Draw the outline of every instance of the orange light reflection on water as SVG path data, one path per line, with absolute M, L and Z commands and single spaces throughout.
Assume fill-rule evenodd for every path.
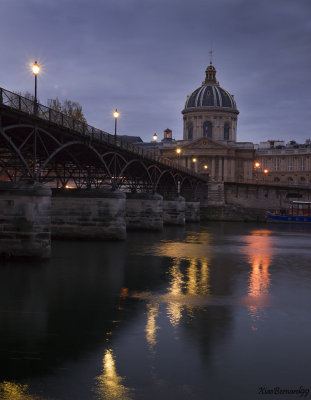
M 265 301 L 262 301 L 269 295 L 270 279 L 269 267 L 273 258 L 273 245 L 272 247 L 273 240 L 270 230 L 256 230 L 251 232 L 251 235 L 246 237 L 247 246 L 245 252 L 248 256 L 248 261 L 251 266 L 251 270 L 249 276 L 248 296 L 253 300 L 254 305 L 248 306 L 249 314 L 252 319 L 253 323 L 252 329 L 256 330 L 258 329 L 257 322 L 261 319 Z M 256 300 L 259 300 L 258 305 L 256 304 Z

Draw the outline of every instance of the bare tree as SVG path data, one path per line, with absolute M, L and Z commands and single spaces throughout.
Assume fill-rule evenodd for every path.
M 84 123 L 88 122 L 84 116 L 83 112 L 82 107 L 78 102 L 74 102 L 70 100 L 66 99 L 65 99 L 62 104 L 61 102 L 57 97 L 54 99 L 48 99 L 48 106 L 54 110 L 60 112 Z

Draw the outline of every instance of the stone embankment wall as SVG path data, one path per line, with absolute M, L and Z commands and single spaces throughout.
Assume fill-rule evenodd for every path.
M 215 205 L 211 205 L 207 207 L 202 207 L 200 211 L 201 221 L 233 221 L 237 222 L 240 221 L 249 222 L 253 221 L 260 222 L 266 222 L 266 211 L 261 209 L 249 208 L 240 207 L 235 205 L 230 205 L 225 205 L 219 206 Z
M 163 228 L 163 198 L 160 194 L 142 193 L 126 193 L 126 226 L 127 230 L 144 230 L 161 231 Z
M 280 186 L 236 184 L 225 183 L 225 199 L 227 204 L 237 205 L 241 207 L 262 209 L 265 210 L 278 210 L 281 208 L 288 208 L 290 200 L 298 200 L 311 201 L 311 190 L 307 188 L 284 187 Z
M 116 191 L 72 189 L 53 189 L 52 194 L 52 211 L 51 215 L 52 227 L 52 237 L 75 239 L 126 239 L 126 230 L 125 213 L 126 199 L 124 193 Z
M 38 183 L 30 183 L 22 182 L 16 183 L 4 182 L 0 182 L 0 255 L 6 257 L 23 257 L 46 258 L 50 257 L 51 251 L 50 219 L 51 203 L 51 190 Z
M 311 201 L 311 188 L 301 188 L 286 186 L 278 186 L 249 184 L 229 183 L 225 183 L 223 189 L 223 202 L 220 195 L 215 198 L 215 183 L 209 196 L 209 203 L 207 207 L 201 208 L 201 220 L 241 221 L 266 221 L 266 217 L 267 211 L 279 211 L 282 209 L 288 209 L 291 200 L 296 200 Z

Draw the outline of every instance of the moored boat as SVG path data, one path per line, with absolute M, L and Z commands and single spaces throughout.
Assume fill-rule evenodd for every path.
M 307 201 L 291 201 L 289 210 L 282 209 L 278 212 L 273 213 L 268 211 L 267 215 L 267 222 L 286 223 L 311 223 L 311 202 Z

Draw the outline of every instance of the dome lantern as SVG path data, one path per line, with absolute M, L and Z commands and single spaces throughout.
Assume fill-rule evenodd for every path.
M 205 85 L 219 85 L 219 82 L 216 81 L 216 70 L 214 66 L 212 65 L 212 61 L 210 61 L 210 65 L 206 68 L 205 73 L 206 71 L 206 77 L 204 82 L 202 83 Z

